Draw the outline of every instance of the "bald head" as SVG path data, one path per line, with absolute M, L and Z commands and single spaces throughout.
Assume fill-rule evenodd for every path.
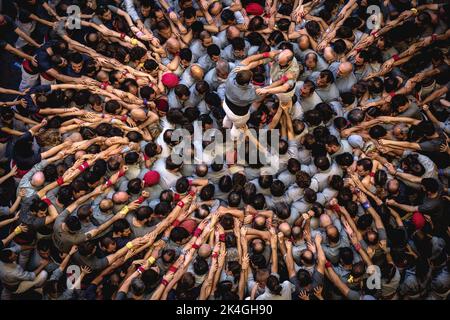
M 112 199 L 114 203 L 124 203 L 128 201 L 129 196 L 126 192 L 122 191 L 120 191 L 115 193 L 114 194 L 112 198 Z
M 394 179 L 393 179 L 389 181 L 388 180 L 387 187 L 388 192 L 392 194 L 396 194 L 398 192 L 400 185 L 398 180 Z
M 296 239 L 301 237 L 303 233 L 301 227 L 297 226 L 294 226 L 292 229 L 292 236 Z
M 37 171 L 32 177 L 31 181 L 31 185 L 34 187 L 40 187 L 44 184 L 45 180 L 45 177 L 42 171 Z
M 319 228 L 319 219 L 315 217 L 312 217 L 310 220 L 310 227 L 314 230 L 318 228 Z
M 180 44 L 178 40 L 174 38 L 169 38 L 166 42 L 166 49 L 171 53 L 175 53 L 179 51 L 180 49 Z
M 401 140 L 406 139 L 408 131 L 408 126 L 403 123 L 399 123 L 395 125 L 394 124 L 393 130 L 392 128 L 393 134 L 396 138 Z
M 221 60 L 218 61 L 216 65 L 216 74 L 221 78 L 225 79 L 228 75 L 230 70 L 229 65 L 227 61 L 221 59 Z
M 328 227 L 331 223 L 331 218 L 326 214 L 322 214 L 320 217 L 320 225 L 323 229 L 324 228 Z
M 108 73 L 102 70 L 97 73 L 97 80 L 101 82 L 105 82 L 109 80 L 109 78 Z
M 212 251 L 211 246 L 208 244 L 202 244 L 199 249 L 198 251 L 198 255 L 203 258 L 205 258 L 209 257 Z
M 346 77 L 346 76 L 350 75 L 353 70 L 353 65 L 349 62 L 341 62 L 338 68 L 338 76 L 342 77 Z
M 133 120 L 140 121 L 145 121 L 147 117 L 145 110 L 144 110 L 140 108 L 136 108 L 136 109 L 131 110 L 130 114 L 133 119 Z
M 229 41 L 235 38 L 241 37 L 240 36 L 240 32 L 238 28 L 234 26 L 229 26 L 227 30 L 227 38 Z
M 339 240 L 339 232 L 337 228 L 333 225 L 331 225 L 327 227 L 326 232 L 327 237 L 329 242 L 333 243 L 337 243 Z
M 110 199 L 104 199 L 100 202 L 99 206 L 100 210 L 104 212 L 109 210 L 112 209 L 113 205 L 113 201 Z
M 293 59 L 294 55 L 292 51 L 288 49 L 284 49 L 278 56 L 278 61 L 280 65 L 284 66 L 286 65 Z
M 265 217 L 261 216 L 257 216 L 254 221 L 255 227 L 260 228 L 265 226 L 266 221 Z
M 330 63 L 336 60 L 336 53 L 334 51 L 332 47 L 329 46 L 324 49 L 324 55 L 323 53 L 325 60 L 329 63 Z
M 98 34 L 96 32 L 92 32 L 88 34 L 87 39 L 89 41 L 93 43 L 97 42 L 98 40 Z
M 303 35 L 299 37 L 297 41 L 298 44 L 300 49 L 303 51 L 309 48 L 310 48 L 310 41 L 308 36 L 304 35 Z
M 291 228 L 289 224 L 285 222 L 282 222 L 278 227 L 279 231 L 282 232 L 285 237 L 288 238 L 291 236 Z
M 193 78 L 198 81 L 203 79 L 204 75 L 204 72 L 202 68 L 197 64 L 193 64 L 190 71 Z

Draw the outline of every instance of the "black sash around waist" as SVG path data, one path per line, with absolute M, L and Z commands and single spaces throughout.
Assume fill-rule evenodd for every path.
M 225 101 L 228 107 L 235 115 L 239 116 L 243 116 L 247 114 L 248 113 L 251 106 L 251 104 L 249 104 L 245 106 L 240 106 L 233 104 L 225 95 Z

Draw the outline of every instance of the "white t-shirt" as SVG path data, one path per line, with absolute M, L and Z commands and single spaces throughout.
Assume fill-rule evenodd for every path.
M 270 290 L 266 288 L 266 289 L 265 293 L 257 297 L 256 300 L 292 300 L 292 294 L 295 290 L 295 286 L 290 282 L 286 280 L 280 285 L 282 286 L 281 295 L 279 295 L 273 294 L 268 291 Z
M 171 188 L 175 186 L 178 179 L 182 177 L 183 176 L 179 173 L 174 173 L 167 170 L 165 166 L 165 158 L 163 158 L 158 160 L 154 163 L 153 170 L 157 171 L 160 175 L 160 179 L 159 184 L 163 190 Z

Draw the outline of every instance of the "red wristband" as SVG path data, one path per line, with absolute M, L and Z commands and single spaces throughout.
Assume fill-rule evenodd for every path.
M 395 54 L 391 57 L 395 60 L 393 61 L 398 61 L 400 58 L 398 54 Z
M 104 90 L 107 88 L 110 83 L 108 81 L 104 81 L 106 82 L 102 82 L 100 85 L 100 88 Z
M 359 251 L 361 248 L 361 244 L 359 243 L 357 243 L 354 247 L 356 251 Z
M 185 204 L 183 201 L 178 201 L 177 206 L 180 206 L 178 207 L 183 208 Z
M 285 75 L 283 75 L 280 79 L 280 81 L 284 83 L 288 81 L 289 80 L 287 76 Z
M 360 48 L 359 48 L 355 50 L 357 51 L 355 52 L 359 53 L 363 50 Z
M 331 268 L 332 266 L 331 262 L 327 261 L 326 260 L 325 267 L 327 268 Z
M 176 266 L 172 266 L 169 268 L 169 272 L 176 273 L 178 269 L 179 268 L 174 267 Z
M 146 161 L 150 159 L 150 157 L 149 157 L 144 153 L 146 152 L 143 153 L 144 161 Z
M 369 175 L 370 177 L 374 177 L 375 175 L 375 173 L 374 172 L 370 172 Z
M 190 190 L 188 194 L 192 196 L 193 196 L 197 193 L 195 191 L 191 190 L 191 192 Z
M 52 204 L 50 200 L 51 199 L 45 198 L 43 198 L 42 201 L 43 201 L 49 206 Z
M 109 187 L 113 184 L 111 180 L 108 180 L 105 184 L 106 187 Z
M 140 266 L 137 270 L 141 275 L 145 270 L 146 269 L 142 266 Z
M 199 228 L 196 228 L 193 234 L 195 237 L 199 237 L 201 234 L 203 230 Z
M 269 52 L 265 52 L 263 53 L 262 54 L 263 58 L 269 58 L 270 57 L 270 53 Z
M 89 169 L 89 163 L 86 161 L 84 161 L 83 164 L 78 167 L 78 171 L 79 170 L 82 172 L 86 170 L 88 167 Z
M 192 246 L 192 248 L 197 249 L 201 248 L 200 247 L 198 244 L 194 243 Z
M 137 199 L 137 201 L 136 202 L 140 204 L 141 204 L 145 201 L 145 197 L 141 196 Z
M 392 98 L 397 94 L 393 91 L 389 93 L 389 94 Z
M 433 42 L 437 40 L 437 35 L 436 34 L 432 34 L 431 38 L 432 36 L 432 40 Z
M 56 181 L 59 186 L 61 186 L 64 182 L 64 181 L 63 177 L 59 177 Z
M 125 39 L 126 35 L 126 34 L 122 32 L 121 34 L 120 32 L 120 39 L 123 39 L 121 40 Z
M 127 119 L 128 118 L 127 115 L 122 115 L 120 119 L 122 122 L 125 122 Z
M 215 251 L 212 255 L 212 258 L 217 258 L 218 257 L 218 253 L 216 252 Z
M 176 219 L 176 220 L 173 221 L 172 226 L 175 227 L 179 226 L 179 225 L 181 222 L 180 221 Z
M 163 286 L 167 286 L 169 282 L 165 279 L 162 279 L 161 283 Z
M 337 204 L 332 206 L 332 210 L 336 212 L 340 212 L 340 206 Z
M 124 176 L 125 175 L 125 171 L 121 170 L 120 169 L 118 176 L 119 178 Z
M 175 192 L 173 198 L 174 196 L 174 201 L 178 201 L 180 198 L 180 194 L 176 193 Z
M 219 241 L 221 242 L 225 242 L 225 234 L 223 233 L 224 234 L 220 234 L 219 237 Z

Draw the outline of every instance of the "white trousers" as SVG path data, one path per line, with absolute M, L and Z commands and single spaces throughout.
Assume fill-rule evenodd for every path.
M 31 88 L 37 85 L 39 81 L 39 73 L 35 74 L 30 74 L 25 70 L 24 69 L 21 65 L 22 75 L 21 81 L 19 87 L 19 91 L 23 92 L 25 90 L 29 88 Z
M 236 115 L 230 110 L 225 101 L 223 101 L 223 108 L 226 114 L 226 115 L 223 120 L 223 127 L 226 128 L 230 129 L 231 127 L 231 136 L 233 140 L 237 140 L 239 138 L 240 134 L 240 133 L 239 129 L 245 126 L 247 123 L 250 117 L 250 113 L 249 112 L 245 115 L 242 116 Z
M 56 84 L 56 80 L 54 80 L 50 81 L 46 79 L 41 75 L 40 77 L 40 81 L 41 85 L 52 85 Z

